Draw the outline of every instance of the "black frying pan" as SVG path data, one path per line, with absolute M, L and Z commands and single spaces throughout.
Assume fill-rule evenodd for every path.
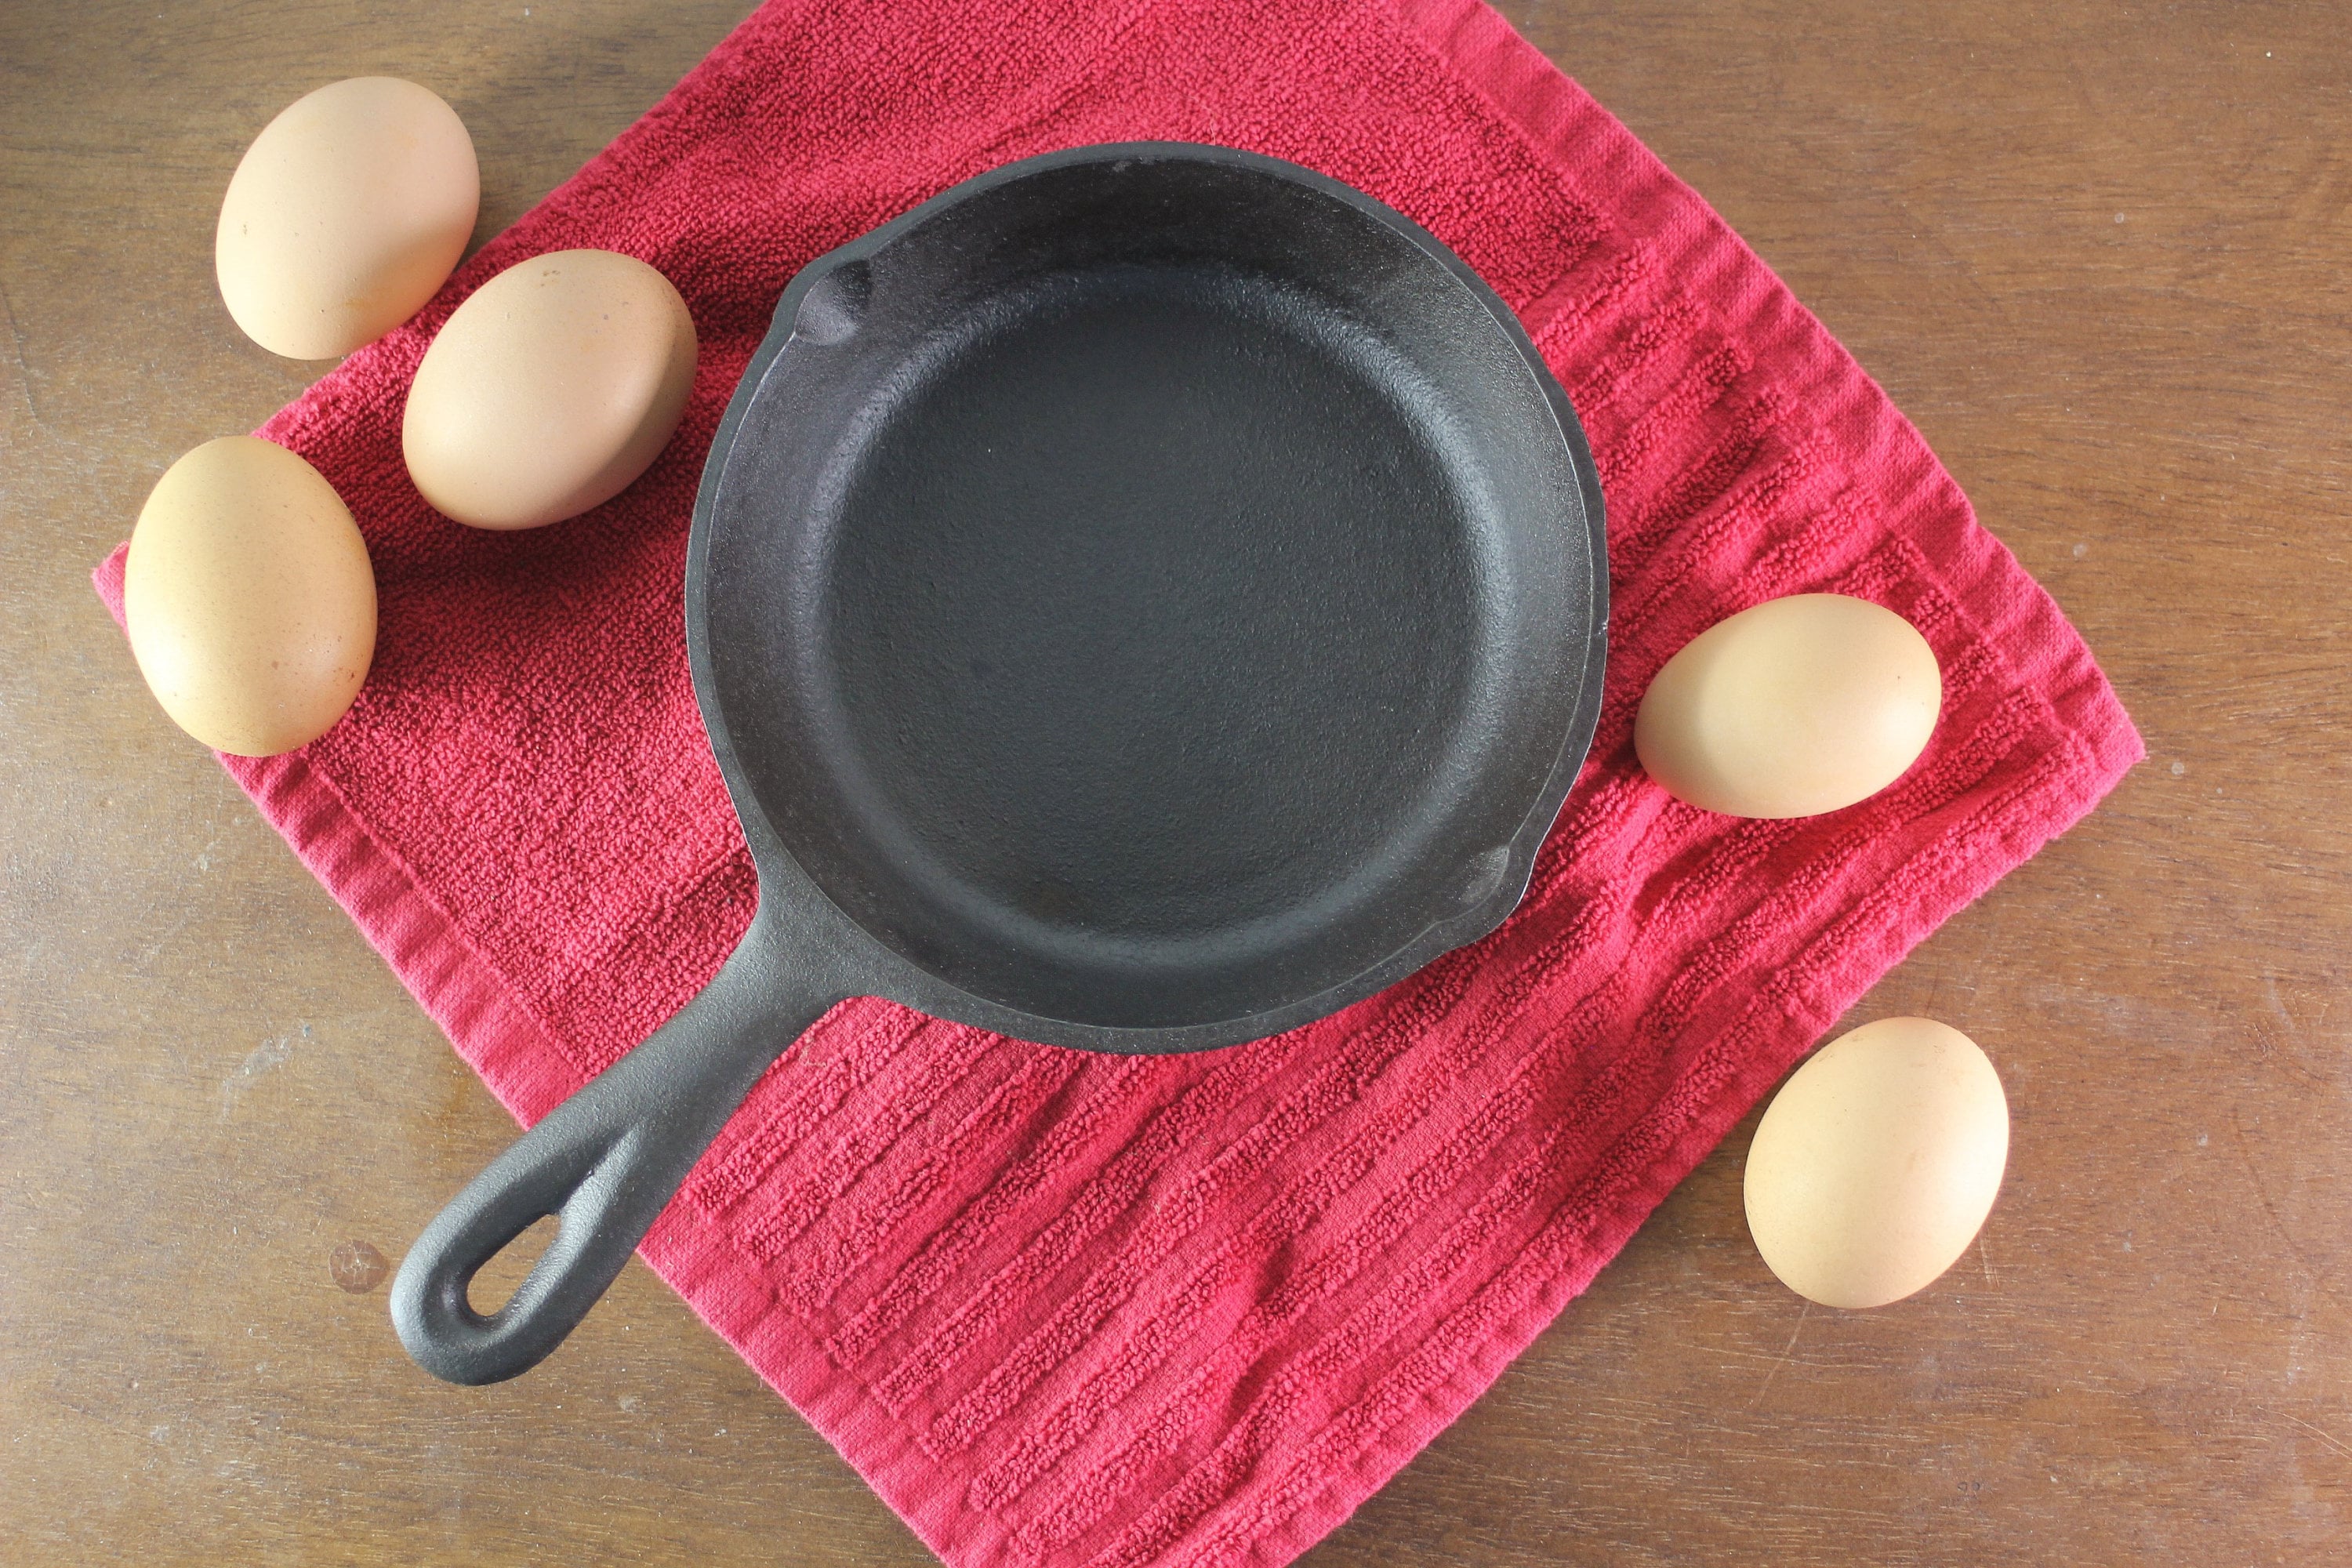
M 404 1261 L 390 1303 L 404 1344 L 426 1370 L 462 1384 L 509 1378 L 541 1360 L 586 1313 L 765 1068 L 836 1001 L 864 994 L 1028 1040 L 1109 1052 L 1189 1052 L 1261 1037 L 1332 1013 L 1493 929 L 1511 909 L 1591 740 L 1602 684 L 1606 582 L 1601 499 L 1579 422 L 1509 309 L 1419 226 L 1349 187 L 1287 163 L 1217 147 L 1142 142 L 1055 153 L 980 175 L 809 266 L 793 280 L 715 437 L 693 518 L 684 606 L 697 700 L 760 875 L 759 910 L 722 972 L 671 1021 L 509 1148 L 430 1226 Z M 485 1317 L 466 1300 L 477 1268 L 549 1213 L 560 1233 L 505 1308 Z

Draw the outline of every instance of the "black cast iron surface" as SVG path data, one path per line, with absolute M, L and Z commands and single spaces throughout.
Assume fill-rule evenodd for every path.
M 793 281 L 717 434 L 696 506 L 685 594 L 697 699 L 760 874 L 761 909 L 721 974 L 665 1027 L 539 1124 L 457 1198 L 404 1259 L 391 1305 L 410 1353 L 445 1379 L 488 1383 L 534 1365 L 586 1313 L 768 1063 L 836 1001 L 865 994 L 1031 1040 L 1105 1051 L 1171 1053 L 1247 1041 L 1326 1016 L 1489 931 L 1509 912 L 1591 740 L 1601 688 L 1606 584 L 1601 493 L 1577 419 L 1508 309 L 1434 237 L 1369 196 L 1294 164 L 1223 148 L 1146 142 L 1055 153 L 982 174 L 809 266 Z M 550 1212 L 561 1233 L 504 1309 L 479 1315 L 465 1297 L 478 1265 Z

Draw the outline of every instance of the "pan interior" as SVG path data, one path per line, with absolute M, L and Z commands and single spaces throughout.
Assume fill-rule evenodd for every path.
M 1556 761 L 1576 693 L 1559 661 L 1582 655 L 1572 588 L 1583 538 L 1554 416 L 1482 302 L 1408 237 L 1324 195 L 1257 174 L 1175 162 L 1067 170 L 1001 187 L 902 232 L 808 290 L 799 329 L 747 408 L 714 514 L 709 611 L 714 671 L 740 773 L 785 848 L 833 902 L 903 960 L 979 997 L 1044 1017 L 1120 1028 L 1199 1025 L 1266 1011 L 1347 983 L 1486 892 Z

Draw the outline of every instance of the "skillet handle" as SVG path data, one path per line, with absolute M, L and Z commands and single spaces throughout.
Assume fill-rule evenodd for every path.
M 405 1348 L 420 1367 L 453 1384 L 483 1384 L 519 1375 L 553 1351 L 604 1294 L 704 1152 L 771 1063 L 844 994 L 841 989 L 786 961 L 764 903 L 738 948 L 714 979 L 660 1029 L 558 1107 L 490 1164 L 429 1225 L 404 1258 L 390 1295 L 392 1320 Z M 560 1215 L 558 1235 L 506 1305 L 488 1316 L 474 1310 L 466 1295 L 476 1272 L 537 1220 Z

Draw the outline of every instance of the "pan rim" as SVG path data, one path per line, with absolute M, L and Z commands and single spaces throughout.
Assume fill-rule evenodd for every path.
M 763 903 L 789 902 L 804 914 L 809 937 L 831 952 L 845 994 L 878 994 L 928 1013 L 1043 1043 L 1125 1054 L 1169 1054 L 1217 1047 L 1275 1035 L 1337 1012 L 1495 930 L 1522 900 L 1537 856 L 1583 764 L 1597 727 L 1605 666 L 1609 592 L 1604 503 L 1587 438 L 1570 402 L 1516 315 L 1475 271 L 1422 226 L 1353 186 L 1289 161 L 1216 144 L 1152 140 L 1075 147 L 1005 163 L 950 187 L 803 267 L 783 290 L 767 332 L 730 397 L 706 458 L 692 517 L 683 591 L 689 666 L 698 712 L 751 854 Z M 1311 994 L 1228 1019 L 1167 1026 L 1111 1026 L 1044 1016 L 972 993 L 889 946 L 838 905 L 793 854 L 761 807 L 735 745 L 715 670 L 709 617 L 709 558 L 716 510 L 738 430 L 787 343 L 809 291 L 838 268 L 874 254 L 942 212 L 1007 184 L 1072 166 L 1174 158 L 1249 169 L 1315 191 L 1382 224 L 1444 268 L 1490 315 L 1549 407 L 1577 483 L 1591 570 L 1591 626 L 1579 671 L 1580 689 L 1549 773 L 1510 838 L 1481 858 L 1476 879 L 1486 890 L 1435 919 L 1383 958 Z

